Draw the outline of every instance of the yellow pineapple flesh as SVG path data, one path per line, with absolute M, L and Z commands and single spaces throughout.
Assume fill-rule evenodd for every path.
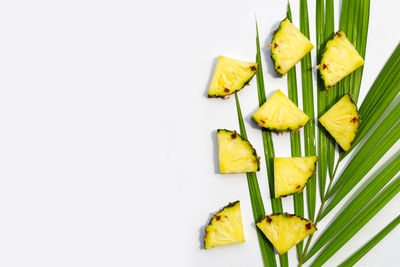
M 320 65 L 319 66 L 321 77 L 324 81 L 325 87 L 328 88 L 334 85 L 346 76 L 358 68 L 364 65 L 364 61 L 356 49 L 351 42 L 347 38 L 343 31 L 338 31 L 331 40 L 326 43 L 325 51 L 322 56 Z
M 277 198 L 299 192 L 301 192 L 305 186 L 308 180 L 314 172 L 317 159 L 317 156 L 310 156 L 306 157 L 302 157 L 280 158 L 274 158 L 274 184 L 275 198 Z
M 257 71 L 257 64 L 255 63 L 238 60 L 222 56 L 219 56 L 215 69 L 213 77 L 209 88 L 208 95 L 210 97 L 224 97 L 234 93 L 234 92 L 238 91 L 248 84 L 248 83 Z
M 278 89 L 251 117 L 257 122 L 259 126 L 266 128 L 270 130 L 282 131 L 291 130 L 296 130 L 302 127 L 309 121 L 309 117 L 302 111 L 288 98 Z
M 354 139 L 355 139 L 358 128 L 361 121 L 359 118 L 359 114 L 357 110 L 357 107 L 349 95 L 345 95 L 324 114 L 319 120 L 323 126 L 333 137 L 336 141 L 342 148 L 345 152 L 349 150 Z
M 266 216 L 258 222 L 256 224 L 258 228 L 262 231 L 275 248 L 280 255 L 284 254 L 291 248 L 303 240 L 308 236 L 316 231 L 318 229 L 316 227 L 310 220 L 302 218 L 298 216 L 286 213 L 281 214 L 274 214 Z
M 288 18 L 285 18 L 281 23 L 273 38 L 270 46 L 271 50 L 271 56 L 274 62 L 275 70 L 281 75 L 285 74 L 297 63 L 314 48 L 309 39 L 305 36 L 292 24 Z
M 209 224 L 205 229 L 205 234 L 204 239 L 205 249 L 209 249 L 214 247 L 227 245 L 245 242 L 240 205 L 240 201 L 235 201 L 237 202 L 230 203 L 219 212 L 215 213 Z
M 259 159 L 255 150 L 250 143 L 236 132 L 224 129 L 218 129 L 217 133 L 218 139 L 219 160 L 221 173 L 236 173 L 251 172 L 255 172 L 259 170 Z

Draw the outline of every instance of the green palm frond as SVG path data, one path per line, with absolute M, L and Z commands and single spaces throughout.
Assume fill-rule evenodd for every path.
M 326 43 L 332 36 L 335 32 L 334 27 L 334 5 L 333 0 L 326 0 L 325 21 L 325 28 L 324 43 Z M 327 134 L 328 152 L 328 163 L 329 173 L 331 180 L 333 177 L 334 168 L 335 154 L 335 149 L 336 143 L 332 136 L 326 133 L 325 129 L 322 130 Z M 337 89 L 335 85 L 327 90 L 327 100 L 325 101 L 326 105 L 324 107 L 324 111 L 321 115 L 326 112 L 329 107 L 330 107 L 338 100 L 337 95 Z
M 318 174 L 319 190 L 321 201 L 325 193 L 327 169 L 329 165 L 329 174 L 332 179 L 334 165 L 335 153 L 335 141 L 322 125 L 318 124 Z M 326 6 L 325 4 L 325 0 L 316 0 L 316 25 L 317 59 L 317 64 L 319 64 L 326 41 L 334 34 L 334 11 L 333 0 L 326 0 Z M 334 86 L 326 91 L 324 84 L 320 76 L 317 74 L 317 110 L 318 118 L 321 117 L 336 100 L 336 87 Z
M 337 189 L 330 190 L 330 195 L 334 197 L 327 207 L 318 219 L 323 218 L 335 205 L 341 201 L 368 172 L 376 163 L 400 137 L 400 103 L 397 103 L 385 117 L 378 119 L 382 121 L 368 138 L 361 144 L 359 149 L 344 170 L 335 185 Z M 379 178 L 375 178 L 374 182 L 381 181 L 381 185 L 373 184 L 369 184 L 366 189 L 374 188 L 374 191 L 363 191 L 365 195 L 359 196 L 365 202 L 357 202 L 355 198 L 348 207 L 354 207 L 352 211 L 356 211 L 361 209 L 369 199 L 376 195 L 387 182 L 388 172 L 392 166 L 400 167 L 398 158 L 390 164 L 384 169 L 380 169 L 375 175 Z M 336 219 L 317 241 L 314 245 L 309 253 L 303 253 L 303 255 L 308 255 L 304 259 L 308 259 L 322 248 L 328 242 L 333 239 L 337 240 L 336 234 L 338 233 L 338 229 L 344 227 L 348 221 L 339 221 Z M 375 88 L 382 88 L 384 80 L 380 78 L 387 69 L 389 65 L 396 64 L 392 62 L 400 62 L 400 55 L 397 48 L 381 72 L 370 91 Z M 392 72 L 393 77 L 400 75 L 400 68 L 396 72 Z M 389 84 L 391 84 L 395 87 L 397 86 L 396 81 L 391 80 Z M 392 171 L 391 177 L 397 174 L 399 170 Z M 373 101 L 370 102 L 371 107 L 377 104 Z M 385 112 L 390 103 L 383 107 Z M 381 99 L 377 97 L 375 101 L 380 103 Z M 380 201 L 380 198 L 375 198 L 375 201 Z M 334 255 L 326 252 L 324 255 Z M 332 192 L 336 192 L 335 196 Z M 369 153 L 374 150 L 374 153 Z M 367 99 L 363 101 L 370 101 Z
M 375 172 L 370 183 L 361 191 L 354 198 L 333 220 L 324 232 L 318 239 L 310 250 L 306 258 L 306 260 L 310 258 L 322 248 L 326 244 L 335 237 L 335 235 L 346 228 L 348 224 L 353 222 L 351 221 L 360 215 L 357 214 L 370 202 L 373 197 L 377 195 L 380 190 L 400 171 L 400 155 L 394 155 L 392 158 L 390 163 Z
M 362 211 L 355 215 L 353 220 L 333 239 L 324 247 L 311 266 L 321 266 L 352 238 L 358 231 L 380 211 L 400 190 L 400 175 L 394 181 L 383 190 L 375 197 L 372 198 L 370 202 Z
M 383 229 L 369 241 L 347 259 L 338 266 L 341 267 L 352 266 L 366 254 L 388 234 L 400 223 L 400 215 L 399 215 Z
M 310 120 L 304 127 L 305 156 L 316 156 L 315 135 L 314 106 L 312 76 L 311 55 L 307 54 L 301 61 L 302 85 L 303 111 L 309 116 Z M 317 175 L 313 174 L 307 183 L 306 190 L 307 194 L 308 212 L 308 216 L 310 220 L 314 220 L 315 215 L 316 197 L 316 176 Z M 300 31 L 310 40 L 308 11 L 307 0 L 300 0 Z
M 290 70 L 289 70 L 287 74 L 288 94 L 289 99 L 298 107 L 298 96 L 297 87 L 296 70 L 295 66 Z M 291 149 L 291 157 L 301 157 L 301 148 L 300 131 L 290 131 Z M 303 191 L 293 195 L 294 213 L 299 216 L 304 217 L 304 200 Z M 303 249 L 303 241 L 296 245 L 297 253 L 298 258 L 300 259 Z M 290 3 L 288 3 L 287 8 L 287 17 L 292 22 L 292 16 L 291 12 Z
M 344 0 L 342 4 L 340 23 L 340 29 L 350 36 L 349 40 L 354 43 L 356 48 L 360 53 L 363 58 L 365 58 L 365 52 L 367 36 L 369 16 L 369 0 Z M 324 205 L 327 202 L 328 196 L 332 196 L 331 186 L 339 164 L 345 155 L 342 151 L 334 169 L 335 151 L 335 143 L 332 138 L 328 135 L 320 128 L 318 135 L 318 140 L 321 145 L 318 149 L 319 157 L 319 161 L 323 163 L 319 168 L 319 174 L 321 201 L 321 205 L 315 223 L 317 224 L 322 217 Z M 320 80 L 317 81 L 318 89 L 318 93 L 317 97 L 318 103 L 318 115 L 320 116 L 333 104 L 346 93 L 353 94 L 357 100 L 360 88 L 362 75 L 362 68 L 345 78 L 334 87 L 329 89 L 326 96 L 322 91 L 322 84 Z M 317 0 L 316 18 L 317 42 L 317 62 L 319 62 L 321 54 L 322 48 L 327 40 L 334 34 L 334 9 L 333 0 Z M 328 167 L 331 180 L 325 193 L 326 173 L 326 163 Z M 306 257 L 313 236 L 309 236 L 302 258 Z M 301 260 L 300 265 L 302 264 L 303 260 Z
M 264 148 L 264 153 L 267 171 L 269 186 L 270 195 L 272 210 L 275 213 L 282 213 L 283 209 L 281 199 L 275 198 L 274 185 L 273 160 L 275 156 L 273 143 L 272 139 L 271 132 L 263 128 L 261 128 Z M 256 47 L 257 45 L 256 63 L 258 64 L 257 79 L 257 83 L 259 104 L 260 108 L 266 100 L 265 86 L 264 81 L 262 64 L 261 55 L 261 51 L 259 37 L 258 26 L 256 21 Z M 287 253 L 279 256 L 280 260 L 281 266 L 288 266 L 288 257 Z
M 325 193 L 326 180 L 328 160 L 328 134 L 320 124 L 318 124 L 318 180 L 320 197 L 321 201 Z M 321 54 L 325 40 L 324 32 L 325 20 L 325 0 L 316 0 L 316 38 L 317 60 L 317 64 L 319 64 L 321 59 Z M 324 85 L 322 80 L 317 74 L 317 111 L 318 117 L 322 116 L 326 112 L 327 100 L 326 93 L 324 89 Z
M 359 109 L 362 122 L 358 131 L 356 139 L 348 152 L 341 151 L 335 166 L 335 141 L 322 127 L 318 126 L 318 173 L 319 189 L 322 205 L 316 217 L 315 215 L 316 197 L 316 175 L 311 177 L 306 186 L 308 216 L 316 224 L 341 202 L 366 175 L 400 137 L 400 103 L 393 102 L 400 91 L 400 46 L 399 44 L 370 89 Z M 400 190 L 400 154 L 398 153 L 377 170 L 364 185 L 362 189 L 354 193 L 354 197 L 332 221 L 316 242 L 311 246 L 312 235 L 308 240 L 304 252 L 302 243 L 297 244 L 297 254 L 301 265 L 319 252 L 312 266 L 321 266 L 345 244 L 393 198 Z M 370 0 L 343 0 L 340 17 L 340 28 L 354 45 L 362 57 L 365 58 L 370 8 Z M 303 111 L 310 117 L 310 121 L 304 128 L 305 156 L 316 155 L 313 88 L 312 77 L 311 55 L 307 54 L 301 61 L 301 72 Z M 336 85 L 325 92 L 322 81 L 317 77 L 317 115 L 320 116 L 344 94 L 349 93 L 357 101 L 361 84 L 363 68 L 359 68 Z M 334 9 L 333 0 L 316 0 L 316 11 L 317 63 L 319 63 L 322 50 L 326 42 L 334 33 Z M 274 185 L 273 160 L 275 155 L 271 132 L 261 128 L 272 212 L 277 213 L 283 212 L 282 200 L 274 198 Z M 247 173 L 247 177 L 252 205 L 254 220 L 258 220 L 265 212 L 257 179 L 256 173 Z M 341 265 L 352 264 L 364 255 L 400 222 L 397 218 Z M 256 40 L 257 50 L 256 61 L 258 65 L 257 82 L 259 106 L 263 105 L 266 100 L 258 26 L 256 21 Z M 265 266 L 277 266 L 273 247 L 258 229 L 258 237 Z M 287 73 L 288 96 L 298 106 L 298 96 L 295 66 Z M 306 37 L 310 38 L 307 0 L 300 0 L 300 30 Z M 292 156 L 301 156 L 301 142 L 299 132 L 293 130 L 290 134 Z M 300 193 L 293 196 L 295 215 L 304 216 L 304 195 Z M 334 179 L 338 164 L 357 146 L 356 151 L 338 179 Z M 243 137 L 247 137 L 238 97 L 235 92 L 236 105 L 241 133 Z M 280 255 L 280 266 L 288 266 L 288 254 Z M 288 4 L 287 17 L 292 20 L 290 5 Z M 326 190 L 326 179 L 328 172 L 331 179 Z
M 354 141 L 350 150 L 342 155 L 342 158 L 349 154 L 352 149 L 368 134 L 373 127 L 382 117 L 387 108 L 393 101 L 400 91 L 400 44 L 398 44 L 396 48 L 368 92 L 360 107 L 359 111 L 362 122 L 357 133 L 357 137 Z M 390 91 L 386 89 L 390 87 Z
M 264 152 L 267 170 L 269 185 L 270 195 L 272 208 L 274 213 L 279 213 L 283 212 L 282 203 L 280 199 L 275 199 L 274 189 L 273 160 L 275 156 L 274 148 L 272 139 L 271 132 L 263 128 L 262 129 L 262 136 L 264 147 Z M 258 64 L 257 79 L 257 83 L 259 104 L 260 108 L 266 100 L 265 86 L 264 81 L 262 69 L 261 51 L 259 39 L 258 27 L 256 23 L 257 36 L 256 41 L 257 45 L 257 49 L 256 62 Z
M 261 195 L 257 178 L 256 173 L 252 172 L 250 173 L 246 173 L 250 195 L 254 221 L 257 222 L 261 217 L 265 215 L 265 211 Z M 264 265 L 270 267 L 275 267 L 277 266 L 274 253 L 274 249 L 271 243 L 267 240 L 262 232 L 257 228 L 257 234 Z M 239 102 L 237 94 L 235 92 L 236 105 L 241 136 L 247 139 L 247 135 Z
M 342 4 L 339 28 L 341 30 L 345 33 L 347 37 L 355 46 L 355 47 L 362 57 L 365 58 L 366 46 L 368 30 L 369 20 L 370 0 L 343 0 Z M 352 95 L 353 100 L 357 103 L 361 82 L 363 71 L 363 67 L 361 67 L 346 77 L 341 81 L 338 84 L 339 97 L 348 94 Z
M 400 102 L 399 102 L 360 148 L 349 163 L 333 187 L 328 196 L 333 196 L 331 200 L 322 213 L 321 218 L 327 215 L 354 187 L 396 142 L 400 137 Z

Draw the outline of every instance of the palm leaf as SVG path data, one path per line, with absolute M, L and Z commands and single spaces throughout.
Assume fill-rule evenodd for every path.
M 398 44 L 396 48 L 376 79 L 362 103 L 359 111 L 362 122 L 357 133 L 357 137 L 353 143 L 350 150 L 342 155 L 342 159 L 360 142 L 371 129 L 381 118 L 386 109 L 398 94 L 400 91 L 400 44 Z M 386 89 L 390 87 L 390 91 Z
M 316 253 L 327 243 L 335 237 L 335 235 L 345 228 L 348 223 L 358 216 L 359 211 L 363 209 L 378 192 L 400 171 L 400 155 L 396 155 L 391 158 L 391 162 L 385 166 L 380 168 L 377 172 L 375 172 L 370 183 L 361 191 L 357 194 L 353 200 L 333 219 L 329 226 L 319 238 L 313 246 L 305 259 L 306 260 L 312 257 Z
M 376 129 L 358 151 L 343 172 L 333 187 L 328 196 L 332 196 L 336 192 L 334 196 L 322 213 L 321 218 L 327 215 L 368 172 L 397 141 L 400 137 L 400 123 L 398 122 L 400 118 L 400 101 L 390 113 Z M 383 138 L 381 136 L 386 133 Z M 369 152 L 374 151 L 374 154 Z
M 327 173 L 328 155 L 328 134 L 320 124 L 318 124 L 318 178 L 320 198 L 322 199 L 325 193 L 326 177 Z M 325 13 L 324 0 L 316 0 L 316 30 L 317 60 L 317 64 L 319 64 L 321 59 L 321 51 L 322 53 L 325 38 L 324 33 L 325 17 Z M 317 75 L 317 107 L 318 117 L 322 116 L 326 111 L 327 102 L 326 91 L 325 93 L 323 82 L 319 75 Z
M 340 24 L 340 28 L 346 32 L 346 34 L 352 36 L 351 40 L 355 39 L 352 31 L 356 27 L 355 33 L 358 37 L 359 43 L 355 44 L 357 49 L 362 50 L 361 54 L 364 59 L 365 53 L 365 47 L 367 36 L 366 32 L 358 29 L 368 29 L 369 11 L 369 1 L 359 0 L 350 1 L 344 0 L 342 6 Z M 340 156 L 334 169 L 335 149 L 335 143 L 331 137 L 325 138 L 324 132 L 320 129 L 318 136 L 319 142 L 322 146 L 318 148 L 319 153 L 319 157 L 322 157 L 322 163 L 325 165 L 319 167 L 320 175 L 319 179 L 320 183 L 321 205 L 315 223 L 317 224 L 321 217 L 322 212 L 327 199 L 327 193 L 329 193 L 337 168 L 343 158 Z M 326 9 L 324 14 L 323 7 L 325 3 L 321 0 L 317 0 L 316 20 L 317 32 L 317 61 L 319 63 L 322 47 L 325 43 L 334 33 L 334 11 L 333 0 L 325 0 Z M 321 91 L 322 85 L 321 81 L 317 79 L 317 84 L 319 88 L 317 97 L 318 101 L 318 115 L 323 114 L 325 110 L 336 102 L 338 98 L 347 93 L 344 88 L 350 88 L 342 86 L 350 81 L 355 84 L 354 89 L 357 95 L 360 88 L 362 73 L 362 68 L 358 76 L 348 76 L 335 87 L 328 90 L 328 97 L 326 98 Z M 326 161 L 327 159 L 330 177 L 331 179 L 326 193 L 324 193 L 326 178 Z M 310 236 L 303 254 L 303 258 L 307 255 L 307 251 L 311 242 L 312 236 Z M 322 19 L 325 13 L 325 20 Z M 363 3 L 354 3 L 357 1 Z M 359 9 L 362 7 L 362 13 Z M 300 265 L 302 264 L 303 260 L 301 260 Z M 366 21 L 366 25 L 362 25 Z M 361 33 L 357 35 L 358 31 Z
M 348 39 L 352 42 L 362 57 L 365 58 L 366 47 L 368 28 L 369 20 L 370 0 L 342 0 L 342 6 L 339 27 L 346 35 Z M 363 67 L 361 67 L 346 77 L 340 82 L 338 84 L 338 89 L 340 96 L 348 93 L 352 95 L 353 100 L 357 103 L 361 82 Z
M 289 98 L 294 104 L 298 106 L 297 80 L 296 77 L 296 67 L 294 66 L 287 74 L 288 94 Z M 301 148 L 300 131 L 290 131 L 291 149 L 291 157 L 301 157 Z M 294 213 L 299 216 L 304 217 L 304 200 L 303 191 L 293 195 Z M 301 256 L 303 251 L 303 241 L 296 245 L 298 260 Z M 290 4 L 288 1 L 287 10 L 287 17 L 292 22 L 292 16 L 291 11 Z
M 400 215 L 399 215 L 383 229 L 369 241 L 362 247 L 342 263 L 338 266 L 341 267 L 352 266 L 367 253 L 388 234 L 400 223 Z
M 331 158 L 329 156 L 329 151 L 334 154 L 334 150 L 330 151 L 331 141 L 329 135 L 326 131 L 322 126 L 318 124 L 318 177 L 320 198 L 322 203 L 324 203 L 325 193 L 326 178 L 328 166 L 328 159 L 330 162 Z M 321 58 L 321 54 L 323 50 L 326 41 L 325 30 L 325 0 L 316 0 L 316 26 L 317 58 L 317 63 L 320 63 Z M 317 107 L 318 117 L 322 116 L 326 112 L 328 99 L 321 76 L 317 75 Z M 299 266 L 302 266 L 303 260 L 307 253 L 313 237 L 311 234 L 308 238 L 306 246 L 302 255 L 299 261 Z M 333 141 L 333 148 L 335 143 Z M 322 205 L 319 212 L 321 212 Z M 319 217 L 319 214 L 316 216 Z
M 335 31 L 334 28 L 334 5 L 333 0 L 326 0 L 325 21 L 325 43 L 331 38 Z M 335 147 L 336 143 L 334 139 L 323 129 L 327 135 L 328 151 L 328 166 L 329 170 L 330 178 L 333 179 L 334 164 L 335 158 Z M 328 96 L 326 102 L 325 100 L 326 105 L 324 107 L 323 113 L 318 115 L 323 115 L 328 109 L 330 107 L 336 102 L 337 98 L 337 88 L 334 86 L 327 91 Z
M 399 104 L 393 108 L 393 109 L 369 137 L 365 143 L 361 146 L 359 151 L 357 151 L 354 157 L 342 174 L 335 186 L 343 185 L 347 182 L 345 177 L 346 177 L 350 180 L 355 178 L 353 175 L 349 178 L 349 173 L 348 169 L 351 168 L 356 171 L 353 174 L 357 176 L 359 175 L 359 169 L 356 170 L 355 166 L 359 166 L 361 169 L 366 168 L 370 170 L 373 165 L 380 159 L 379 154 L 375 159 L 375 152 L 371 156 L 369 152 L 376 148 L 380 154 L 384 154 L 390 147 L 392 142 L 399 139 L 395 136 L 398 134 L 398 127 L 399 123 L 393 128 L 391 129 L 399 119 Z M 400 62 L 399 46 L 392 55 L 374 83 L 370 90 L 376 92 L 377 88 L 382 88 L 383 84 L 388 80 L 381 78 L 387 70 L 394 66 L 396 62 Z M 391 72 L 391 79 L 390 83 L 396 89 L 397 85 L 395 80 L 392 80 L 398 76 L 399 76 L 400 68 L 398 68 L 396 72 Z M 308 260 L 311 256 L 310 255 L 314 254 L 323 246 L 319 247 L 315 244 L 312 250 L 316 250 L 309 253 L 306 258 Z M 366 166 L 364 161 L 362 165 L 360 164 L 366 155 L 372 158 Z M 370 98 L 366 98 L 362 105 L 364 105 L 365 101 L 369 101 L 369 106 L 376 106 L 375 102 Z M 344 189 L 348 192 L 353 188 L 355 181 L 350 181 L 347 188 Z M 321 218 L 327 214 L 331 208 L 330 206 L 322 215 Z M 383 101 L 377 96 L 374 101 L 378 102 Z M 307 242 L 306 250 L 303 254 L 303 256 L 307 254 L 307 250 L 309 242 Z M 363 171 L 365 173 L 355 180 L 360 180 L 367 172 Z M 385 110 L 390 103 L 385 105 L 386 106 L 379 105 Z M 323 242 L 318 240 L 317 242 Z M 371 199 L 367 197 L 366 199 Z
M 322 202 L 325 192 L 327 170 L 329 165 L 330 176 L 332 179 L 335 154 L 335 141 L 325 129 L 322 125 L 318 124 L 318 176 L 320 197 Z M 326 11 L 325 8 L 325 0 L 317 0 L 316 5 L 316 30 L 317 52 L 317 63 L 319 64 L 321 59 L 322 53 L 326 42 L 334 32 L 334 13 L 333 0 L 326 0 Z M 322 116 L 336 100 L 336 88 L 333 87 L 326 91 L 321 77 L 317 74 L 317 107 L 318 117 Z
M 311 266 L 321 266 L 332 256 L 345 244 L 371 219 L 400 191 L 400 175 L 394 181 L 383 190 L 375 197 L 373 197 L 369 203 L 362 211 L 355 215 L 351 214 L 354 218 L 341 232 L 324 247 Z
M 262 136 L 264 148 L 264 153 L 266 164 L 270 195 L 272 210 L 275 213 L 282 213 L 283 211 L 281 199 L 275 198 L 274 189 L 274 181 L 273 164 L 273 160 L 275 156 L 273 143 L 272 139 L 271 132 L 266 130 L 267 129 L 262 129 Z M 257 79 L 257 83 L 259 104 L 260 108 L 266 100 L 265 86 L 264 82 L 261 55 L 261 51 L 259 39 L 259 35 L 257 21 L 256 23 L 256 47 L 257 45 L 256 63 L 258 64 Z M 288 257 L 287 253 L 279 256 L 280 260 L 281 266 L 288 266 Z
M 301 60 L 302 85 L 303 107 L 303 111 L 310 117 L 310 121 L 305 125 L 304 130 L 305 156 L 311 156 L 316 155 L 315 136 L 315 126 L 314 115 L 312 74 L 311 57 L 310 53 Z M 310 220 L 314 220 L 315 213 L 316 197 L 316 176 L 314 173 L 309 180 L 306 187 L 308 208 L 308 215 Z M 300 0 L 300 30 L 306 37 L 310 39 L 309 28 L 309 22 L 308 13 L 307 0 Z
M 265 211 L 259 187 L 257 178 L 256 173 L 252 172 L 250 173 L 246 173 L 250 195 L 254 221 L 257 222 L 261 217 L 265 215 Z M 277 266 L 274 253 L 274 249 L 271 243 L 267 240 L 262 232 L 257 228 L 257 234 L 261 252 L 265 267 L 266 266 L 276 267 Z M 237 94 L 235 92 L 236 105 L 240 130 L 240 132 L 243 138 L 247 139 L 247 135 L 240 106 Z

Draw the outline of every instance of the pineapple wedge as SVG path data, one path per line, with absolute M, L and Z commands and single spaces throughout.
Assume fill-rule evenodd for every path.
M 291 248 L 300 242 L 304 239 L 309 235 L 315 232 L 317 229 L 313 222 L 309 220 L 292 214 L 285 213 L 283 214 L 274 214 L 266 216 L 256 223 L 257 226 L 264 234 L 272 244 L 280 255 L 284 254 Z
M 319 120 L 323 126 L 333 137 L 336 141 L 342 148 L 345 152 L 349 150 L 354 139 L 355 139 L 358 128 L 361 121 L 358 114 L 357 107 L 349 95 L 345 95 L 324 114 Z
M 254 172 L 259 171 L 259 159 L 255 150 L 250 143 L 236 132 L 224 129 L 217 129 L 219 157 L 220 169 L 220 173 L 233 173 Z
M 242 89 L 251 79 L 257 71 L 257 64 L 229 58 L 223 56 L 219 56 L 217 62 L 212 80 L 209 88 L 208 95 L 210 97 L 224 97 Z
M 266 128 L 270 130 L 282 131 L 291 130 L 296 130 L 302 127 L 309 121 L 309 117 L 303 112 L 288 98 L 278 89 L 251 117 L 257 122 L 259 126 Z
M 270 45 L 271 51 L 271 56 L 273 60 L 275 66 L 275 70 L 279 75 L 284 75 L 297 63 L 314 48 L 309 39 L 305 36 L 292 24 L 288 18 L 285 18 L 281 23 L 272 40 Z
M 299 192 L 301 192 L 305 186 L 309 178 L 311 177 L 315 170 L 315 165 L 317 160 L 317 156 L 310 156 L 306 157 L 302 157 L 280 158 L 274 158 L 274 184 L 275 198 L 277 198 Z
M 205 229 L 205 234 L 204 239 L 205 249 L 209 249 L 217 246 L 221 246 L 245 242 L 240 205 L 240 201 L 235 201 L 237 202 L 230 203 L 219 212 L 215 213 L 209 224 Z
M 323 53 L 319 67 L 321 77 L 324 81 L 324 84 L 326 88 L 332 87 L 334 85 L 346 76 L 358 68 L 364 65 L 364 60 L 359 54 L 356 49 L 351 42 L 347 38 L 343 31 L 338 31 L 331 40 L 326 43 L 325 52 Z

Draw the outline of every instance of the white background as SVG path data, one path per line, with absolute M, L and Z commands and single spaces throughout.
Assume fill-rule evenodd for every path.
M 255 59 L 255 14 L 258 20 L 263 50 L 264 73 L 268 94 L 277 88 L 287 93 L 286 78 L 275 78 L 266 48 L 272 31 L 285 16 L 286 1 L 241 1 L 235 0 L 213 1 L 92 1 L 88 0 L 50 1 L 1 1 L 0 11 L 0 266 L 252 266 L 262 266 L 252 215 L 245 174 L 221 175 L 217 173 L 215 129 L 219 128 L 238 129 L 234 100 L 207 99 L 205 95 L 215 59 L 219 54 L 250 61 Z M 360 102 L 400 39 L 397 28 L 399 3 L 392 1 L 371 1 L 371 14 L 365 67 L 360 98 Z M 200 249 L 202 233 L 211 213 L 234 200 L 241 200 L 246 239 L 244 244 L 217 248 L 207 251 Z M 329 261 L 329 266 L 335 266 L 400 213 L 400 196 L 397 196 L 353 239 Z M 360 266 L 396 266 L 400 231 L 399 227 L 357 264 Z M 260 132 L 248 121 L 258 104 L 255 79 L 239 93 L 249 138 L 261 156 L 263 150 Z M 289 134 L 274 136 L 276 156 L 290 156 Z M 270 211 L 265 165 L 263 159 L 258 177 L 266 209 Z M 315 1 L 309 2 L 311 40 L 315 43 Z M 294 21 L 298 26 L 298 1 L 291 1 Z M 292 197 L 283 199 L 285 211 L 292 212 Z M 295 249 L 289 252 L 291 263 L 295 266 Z M 338 208 L 318 226 L 322 229 Z M 335 7 L 337 19 L 339 7 L 338 1 Z M 392 151 L 400 149 L 398 144 Z

